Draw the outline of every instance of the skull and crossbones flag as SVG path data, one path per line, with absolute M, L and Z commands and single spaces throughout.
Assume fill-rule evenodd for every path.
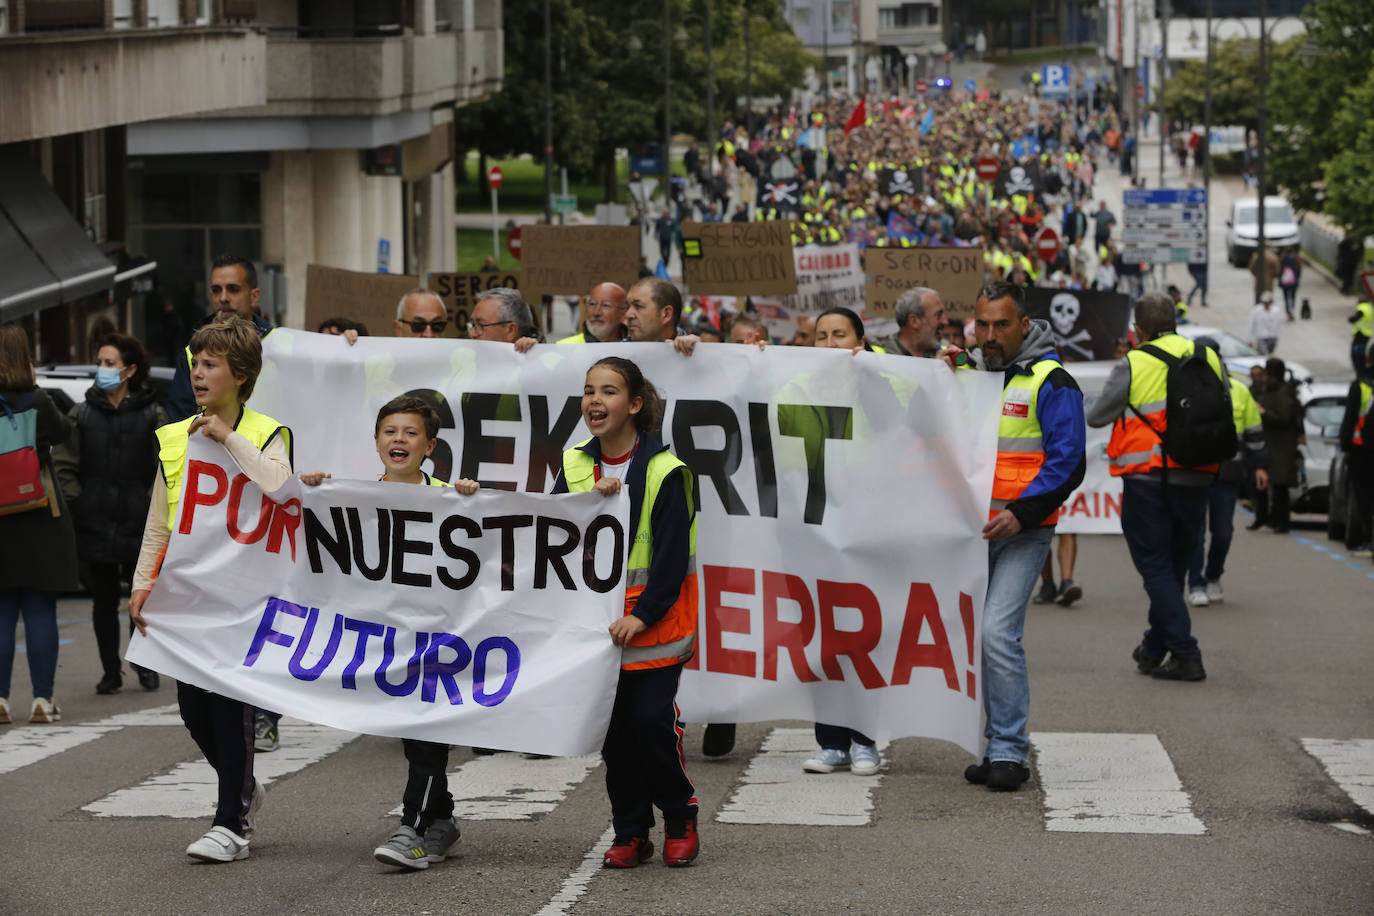
M 1087 290 L 1069 290 L 1037 287 L 1027 290 L 1027 309 L 1031 318 L 1048 320 L 1060 357 L 1066 360 L 1109 360 L 1114 358 L 1118 341 L 1125 338 L 1129 329 L 1130 313 L 1130 298 L 1125 294 Z
M 998 176 L 996 188 L 999 195 L 1008 198 L 1016 194 L 1027 195 L 1033 194 L 1039 197 L 1043 195 L 1043 182 L 1038 161 L 1031 159 L 1023 163 L 1019 163 L 1008 166 L 1004 165 Z
M 775 208 L 779 210 L 798 210 L 801 205 L 801 178 L 780 179 L 776 178 L 761 178 L 759 182 L 759 206 L 766 208 Z
M 878 171 L 879 190 L 882 195 L 891 196 L 913 196 L 923 191 L 923 174 L 917 169 L 885 169 Z

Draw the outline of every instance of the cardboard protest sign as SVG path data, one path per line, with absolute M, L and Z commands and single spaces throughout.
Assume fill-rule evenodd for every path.
M 962 320 L 972 317 L 978 291 L 984 279 L 984 265 L 981 248 L 887 248 L 869 247 L 865 253 L 866 291 L 867 312 L 874 317 L 894 317 L 897 298 L 908 289 L 919 286 L 930 287 L 939 293 L 948 318 Z
M 450 320 L 459 331 L 459 336 L 466 336 L 466 325 L 471 316 L 473 306 L 482 299 L 485 291 L 498 288 L 521 289 L 521 273 L 516 271 L 477 273 L 430 273 L 427 278 L 427 284 L 444 302 Z
M 312 264 L 307 267 L 306 284 L 305 329 L 315 331 L 324 320 L 334 317 L 344 317 L 364 323 L 371 336 L 394 336 L 394 322 L 397 304 L 406 292 L 422 285 L 419 276 L 365 273 Z
M 1131 314 L 1129 297 L 1124 294 L 1100 291 L 1033 288 L 1027 293 L 1027 308 L 1032 318 L 1046 319 L 1049 323 L 1060 355 L 1066 360 L 1110 360 L 1114 358 L 1118 341 L 1125 338 L 1128 332 Z
M 637 280 L 641 254 L 639 228 L 634 226 L 560 226 L 530 225 L 522 227 L 522 291 L 527 302 L 536 308 L 544 295 L 584 296 L 593 286 L 606 281 L 616 282 L 628 289 Z
M 859 312 L 863 311 L 865 279 L 858 245 L 847 244 L 832 246 L 807 245 L 794 248 L 794 259 L 798 281 L 797 295 L 783 297 L 781 305 L 790 313 L 805 314 L 817 314 L 831 307 L 844 306 Z
M 692 295 L 790 295 L 798 292 L 797 278 L 792 248 L 791 224 L 783 220 L 747 223 L 706 223 L 684 222 L 682 228 L 684 244 L 684 278 Z

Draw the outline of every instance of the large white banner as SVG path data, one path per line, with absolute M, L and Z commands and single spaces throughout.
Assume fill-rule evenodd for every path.
M 987 546 L 979 534 L 987 519 L 1001 394 L 1001 374 L 950 371 L 940 362 L 844 351 L 704 344 L 686 358 L 666 344 L 539 346 L 523 356 L 504 343 L 364 338 L 350 349 L 341 338 L 278 329 L 265 340 L 264 367 L 251 406 L 293 427 L 297 470 L 328 470 L 338 477 L 368 477 L 379 469 L 371 434 L 377 409 L 394 396 L 413 391 L 438 403 L 443 423 L 432 471 L 443 478 L 471 477 L 489 488 L 541 492 L 550 489 L 564 448 L 586 437 L 579 406 L 586 370 L 599 357 L 614 355 L 634 359 L 668 401 L 662 437 L 698 476 L 698 562 L 702 597 L 696 657 L 678 695 L 685 716 L 693 721 L 751 721 L 797 718 L 849 725 L 880 739 L 916 735 L 943 738 L 977 753 L 980 743 L 979 621 L 986 587 Z
M 606 629 L 623 611 L 628 497 L 583 494 L 561 497 L 490 492 L 465 497 L 451 489 L 338 479 L 310 488 L 295 478 L 267 497 L 240 470 L 226 449 L 200 435 L 190 441 L 176 526 L 156 585 L 145 607 L 148 636 L 131 638 L 128 659 L 186 682 L 269 709 L 351 731 L 559 755 L 580 755 L 600 750 L 615 693 L 620 655 Z
M 1087 427 L 1086 432 L 1086 456 L 1084 480 L 1065 502 L 1056 529 L 1062 533 L 1101 534 L 1121 534 L 1121 510 L 1122 486 L 1120 478 L 1111 476 L 1106 450 L 1111 431 L 1111 426 L 1099 428 Z M 1075 378 L 1083 392 L 1085 412 L 1089 410 L 1102 390 L 1113 362 L 1070 362 L 1065 367 Z

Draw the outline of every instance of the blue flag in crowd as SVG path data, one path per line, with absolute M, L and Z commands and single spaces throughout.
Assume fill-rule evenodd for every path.
M 927 108 L 925 115 L 919 125 L 919 133 L 922 135 L 928 134 L 933 124 L 934 116 L 933 108 Z
M 923 241 L 924 237 L 909 220 L 900 215 L 898 210 L 894 209 L 889 212 L 887 227 L 887 236 L 889 240 L 907 240 L 918 244 Z
M 665 262 L 660 260 L 655 271 L 655 276 L 659 277 L 665 280 L 671 281 Z

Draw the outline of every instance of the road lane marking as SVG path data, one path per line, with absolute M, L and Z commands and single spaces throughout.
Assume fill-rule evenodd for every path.
M 124 713 L 84 724 L 24 725 L 16 724 L 0 736 L 0 775 L 31 765 L 119 730 L 126 725 L 143 724 L 181 724 L 174 705 L 132 713 Z M 171 722 L 151 721 L 164 717 L 169 710 L 174 718 Z
M 590 772 L 600 764 L 600 755 L 561 758 L 529 759 L 517 754 L 502 754 L 475 757 L 449 772 L 449 790 L 455 800 L 455 815 L 461 820 L 530 820 L 553 811 L 569 792 L 584 781 Z M 393 816 L 401 815 L 402 807 L 398 806 L 388 813 Z
M 1191 803 L 1158 736 L 1148 734 L 1066 733 L 1034 733 L 1030 736 L 1036 751 L 1038 777 L 1045 794 L 1047 831 L 1199 835 L 1206 833 L 1205 825 L 1191 812 Z
M 1319 761 L 1330 777 L 1350 798 L 1353 802 L 1370 814 L 1374 814 L 1374 739 L 1332 739 L 1302 738 L 1301 742 L 1305 750 Z
M 558 892 L 537 912 L 536 916 L 565 916 L 586 892 L 592 880 L 602 869 L 604 852 L 614 840 L 614 828 L 608 828 L 596 843 L 588 850 L 579 866 L 571 872 L 563 882 Z
M 155 817 L 200 818 L 212 816 L 216 808 L 217 779 L 213 768 L 203 759 L 178 764 L 169 772 L 150 777 L 138 785 L 118 790 L 83 807 L 86 811 L 101 817 Z M 254 769 L 256 778 L 265 786 L 280 778 L 303 769 L 337 751 L 358 738 L 357 734 L 286 718 L 281 722 L 283 739 L 279 748 L 271 753 L 255 754 Z
M 766 736 L 760 751 L 751 760 L 735 792 L 719 810 L 715 819 L 719 823 L 842 826 L 865 826 L 870 822 L 873 808 L 872 792 L 881 784 L 882 775 L 856 776 L 846 770 L 828 774 L 810 774 L 802 771 L 802 763 L 817 751 L 813 728 L 775 728 Z

